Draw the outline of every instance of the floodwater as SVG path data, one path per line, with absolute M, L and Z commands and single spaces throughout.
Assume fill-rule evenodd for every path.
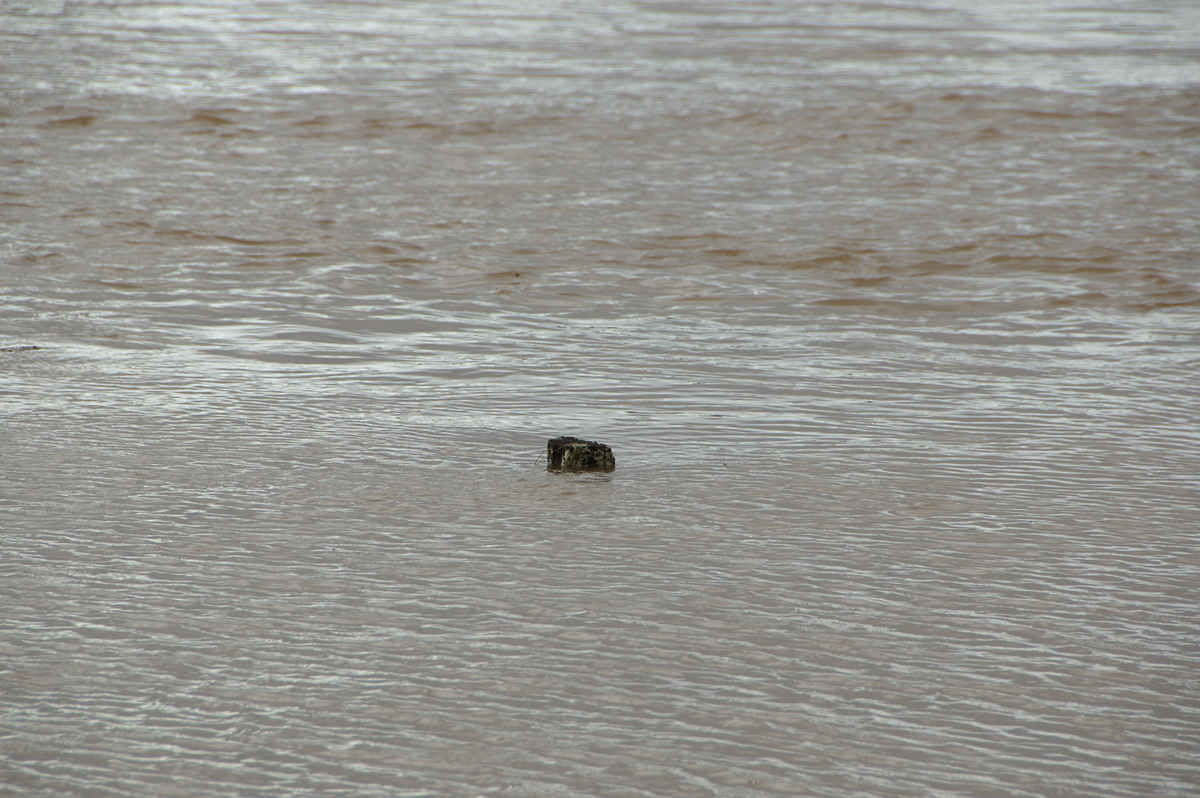
M 16 0 L 0 5 L 0 788 L 3 796 L 451 796 L 991 797 L 1194 796 L 1200 767 L 1200 6 L 1190 0 L 972 0 L 429 1 Z M 617 453 L 612 474 L 548 474 L 544 441 L 561 434 L 601 440 Z

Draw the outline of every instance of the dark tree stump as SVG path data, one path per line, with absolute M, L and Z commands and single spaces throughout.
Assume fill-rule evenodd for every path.
M 557 471 L 612 471 L 615 467 L 615 458 L 610 447 L 602 443 L 567 436 L 550 439 L 547 444 L 547 454 L 548 470 Z

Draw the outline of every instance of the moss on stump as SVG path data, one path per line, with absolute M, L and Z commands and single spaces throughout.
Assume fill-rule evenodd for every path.
M 615 467 L 615 460 L 612 450 L 609 446 L 593 441 L 588 441 L 573 437 L 565 436 L 549 440 L 547 444 L 547 456 L 548 470 L 577 472 L 586 471 L 612 471 Z

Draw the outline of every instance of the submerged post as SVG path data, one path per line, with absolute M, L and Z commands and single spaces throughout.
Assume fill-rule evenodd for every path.
M 615 469 L 615 459 L 611 448 L 604 444 L 568 436 L 549 439 L 547 446 L 547 455 L 548 471 L 611 471 Z

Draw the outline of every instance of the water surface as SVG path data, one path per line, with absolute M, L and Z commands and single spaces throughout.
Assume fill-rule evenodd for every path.
M 27 796 L 1185 796 L 1200 777 L 1197 368 L 1200 13 L 1191 2 L 814 2 L 88 2 L 69 0 L 0 9 L 0 426 L 4 466 L 0 489 L 0 794 Z M 549 436 L 599 438 L 617 452 L 613 474 L 549 475 L 539 459 Z

